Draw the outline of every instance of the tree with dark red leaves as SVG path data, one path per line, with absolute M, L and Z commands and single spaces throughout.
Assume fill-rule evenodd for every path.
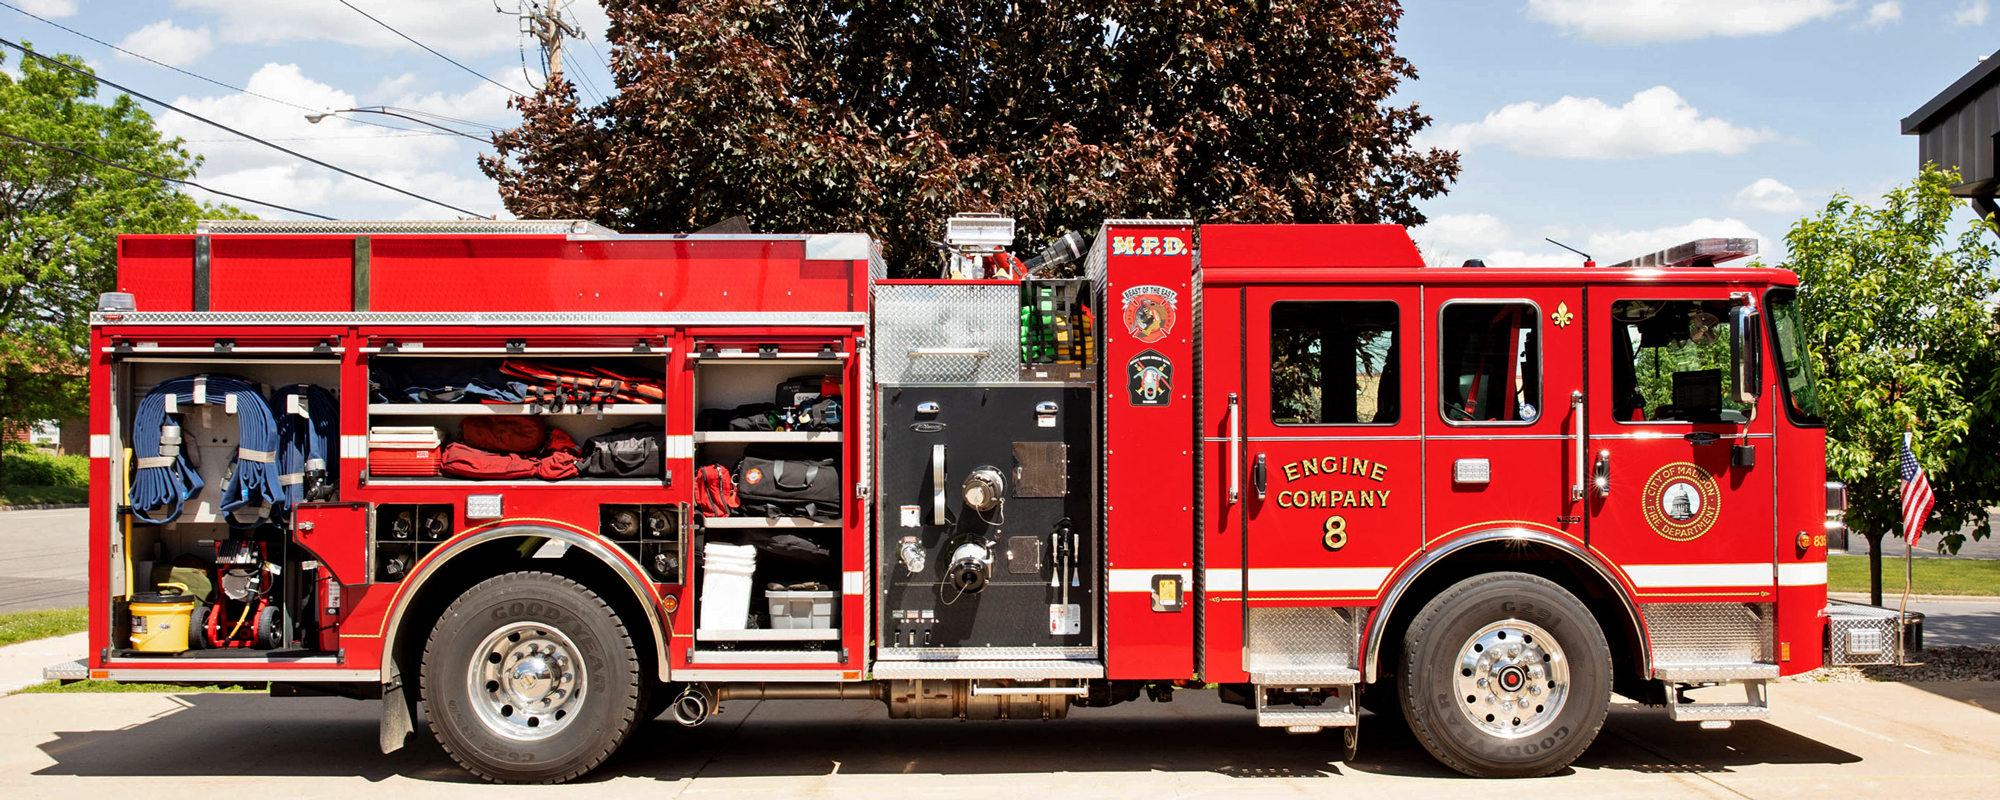
M 495 138 L 499 155 L 481 159 L 512 213 L 529 218 L 588 218 L 624 231 L 684 232 L 741 214 L 758 231 L 860 231 L 879 236 L 898 275 L 929 274 L 939 262 L 931 251 L 945 218 L 959 211 L 998 211 L 1018 218 L 1023 249 L 1068 229 L 1090 232 L 1106 217 L 1190 217 L 1203 222 L 1424 222 L 1415 202 L 1442 194 L 1460 170 L 1456 152 L 1413 147 L 1411 136 L 1431 122 L 1416 106 L 1387 103 L 1401 81 L 1417 73 L 1394 49 L 1400 5 L 1389 0 L 1311 0 L 1281 4 L 1208 1 L 1122 2 L 607 0 L 617 94 L 594 108 L 579 105 L 573 86 L 560 82 L 516 102 L 525 122 Z

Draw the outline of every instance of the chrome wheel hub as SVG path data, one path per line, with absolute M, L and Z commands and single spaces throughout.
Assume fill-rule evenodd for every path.
M 472 662 L 467 672 L 472 706 L 480 722 L 494 732 L 511 739 L 531 741 L 554 735 L 572 720 L 585 694 L 587 679 L 575 645 L 564 633 L 539 623 L 513 623 L 490 633 L 472 655 Z
M 1491 623 L 1475 632 L 1462 646 L 1454 677 L 1460 709 L 1476 727 L 1491 735 L 1511 739 L 1533 735 L 1549 725 L 1561 711 L 1570 687 L 1568 663 L 1557 641 L 1541 627 L 1521 620 L 1511 619 Z

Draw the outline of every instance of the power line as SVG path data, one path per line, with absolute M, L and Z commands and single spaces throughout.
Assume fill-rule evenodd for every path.
M 339 0 L 339 2 L 389 31 L 469 73 L 518 97 L 519 93 L 500 83 L 433 49 L 362 10 L 346 0 Z
M 30 145 L 69 153 L 109 167 L 160 181 L 189 186 L 221 196 L 247 203 L 271 208 L 323 220 L 333 220 L 334 218 L 213 189 L 191 180 L 180 179 L 161 175 L 114 163 L 71 148 L 35 140 L 0 131 L 0 136 Z
M 241 137 L 264 144 L 273 149 L 336 172 L 397 193 L 461 213 L 483 218 L 492 217 L 432 199 L 325 162 L 185 110 L 68 64 L 41 54 L 9 40 L 0 39 L 0 43 L 18 50 L 24 54 L 113 88 L 135 97 Z
M 39 21 L 115 51 L 208 83 L 233 91 L 264 100 L 311 112 L 319 110 L 222 82 L 126 49 L 83 32 L 32 13 L 13 4 L 0 0 L 0 5 Z M 350 119 L 345 121 L 402 131 L 411 130 L 368 120 Z

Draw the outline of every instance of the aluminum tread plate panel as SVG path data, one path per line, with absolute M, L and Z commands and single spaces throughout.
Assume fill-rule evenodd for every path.
M 1651 642 L 1652 663 L 1688 668 L 1776 662 L 1773 651 L 1774 632 L 1772 603 L 1657 603 L 1641 606 Z
M 1015 285 L 969 284 L 879 285 L 874 290 L 875 335 L 875 370 L 878 381 L 887 384 L 928 383 L 1018 383 L 1020 376 L 1020 289 Z M 987 355 L 911 355 L 913 349 L 985 350 Z
M 1077 660 L 1051 660 L 1023 661 L 876 661 L 872 668 L 873 677 L 879 679 L 1095 679 L 1104 677 L 1105 670 L 1102 662 Z

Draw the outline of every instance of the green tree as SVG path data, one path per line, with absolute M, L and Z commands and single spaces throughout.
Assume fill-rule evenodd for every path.
M 88 318 L 98 294 L 113 289 L 118 233 L 190 232 L 197 217 L 240 215 L 233 208 L 204 206 L 163 182 L 98 164 L 73 153 L 0 139 L 0 430 L 17 429 L 34 421 L 78 417 L 85 410 Z M 73 149 L 106 161 L 165 176 L 191 179 L 200 159 L 186 152 L 178 139 L 164 140 L 148 114 L 126 95 L 98 103 L 95 82 L 28 57 L 20 60 L 17 77 L 0 72 L 0 130 L 23 138 Z M 83 69 L 82 60 L 62 55 L 61 60 Z
M 1937 494 L 1937 509 L 1924 526 L 1942 552 L 1955 552 L 1965 539 L 1958 531 L 1969 522 L 1977 539 L 1991 532 L 1984 506 L 1993 501 L 1999 473 L 1993 455 L 1992 415 L 1996 399 L 1990 381 L 1975 381 L 1981 368 L 1992 374 L 1995 317 L 1987 299 L 1997 290 L 1990 222 L 1975 223 L 1954 239 L 1949 232 L 1960 201 L 1949 194 L 1958 176 L 1928 165 L 1911 185 L 1891 190 L 1875 208 L 1837 193 L 1820 213 L 1797 222 L 1785 238 L 1790 251 L 1785 267 L 1801 275 L 1799 304 L 1820 375 L 1820 396 L 1828 429 L 1828 470 L 1849 487 L 1848 524 L 1872 543 L 1876 602 L 1880 601 L 1880 548 L 1886 534 L 1901 531 L 1899 459 L 1905 430 L 1915 433 L 1915 451 Z
M 1414 202 L 1441 194 L 1458 173 L 1457 153 L 1413 147 L 1410 137 L 1430 123 L 1415 105 L 1395 106 L 1388 99 L 1416 70 L 1394 50 L 1400 5 L 1392 0 L 1318 0 L 1273 5 L 1219 1 L 1022 3 L 972 0 L 608 0 L 612 66 L 620 91 L 601 105 L 585 109 L 562 81 L 517 103 L 524 125 L 496 137 L 498 156 L 481 160 L 512 212 L 529 218 L 582 217 L 625 231 L 686 231 L 744 214 L 756 229 L 774 231 L 857 230 L 878 235 L 899 275 L 935 269 L 932 246 L 945 218 L 958 211 L 1003 211 L 1017 218 L 1024 245 L 1069 230 L 1091 230 L 1108 217 L 1192 217 L 1202 221 L 1422 223 Z

